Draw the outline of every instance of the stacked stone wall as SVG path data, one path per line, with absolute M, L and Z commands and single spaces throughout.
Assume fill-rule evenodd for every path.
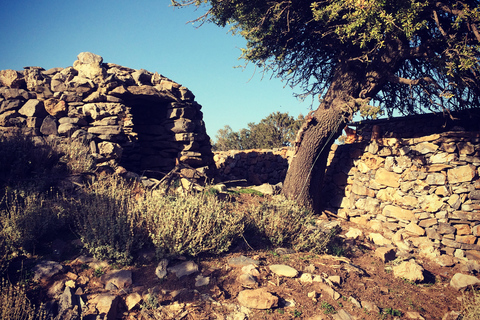
M 16 133 L 32 136 L 38 141 L 42 139 L 66 138 L 81 139 L 89 143 L 92 155 L 96 158 L 98 166 L 107 165 L 113 167 L 120 165 L 131 171 L 149 176 L 163 175 L 180 163 L 187 164 L 205 173 L 213 163 L 210 140 L 206 132 L 200 105 L 196 102 L 193 94 L 185 87 L 157 73 L 153 73 L 142 69 L 137 70 L 110 63 L 103 63 L 103 58 L 91 53 L 79 53 L 78 58 L 71 67 L 46 70 L 39 67 L 25 67 L 23 71 L 7 70 L 0 71 L 0 134 L 5 135 Z
M 350 124 L 358 129 L 357 143 L 340 145 L 334 144 L 329 156 L 324 188 L 322 195 L 326 209 L 340 217 L 365 226 L 382 235 L 386 245 L 393 244 L 401 249 L 410 250 L 416 249 L 433 258 L 442 254 L 480 260 L 480 110 L 471 110 L 460 114 L 454 114 L 449 117 L 434 114 L 385 120 L 362 122 Z M 215 156 L 217 166 L 221 169 L 230 166 L 230 179 L 236 178 L 235 172 L 247 177 L 257 164 L 248 165 L 248 159 L 259 157 L 269 151 L 248 150 L 223 152 L 226 157 Z M 287 159 L 292 150 L 283 149 L 277 154 L 285 160 L 276 161 L 268 167 L 276 167 L 283 180 L 288 164 Z M 262 178 L 256 184 L 271 182 L 265 175 L 256 174 L 255 177 Z

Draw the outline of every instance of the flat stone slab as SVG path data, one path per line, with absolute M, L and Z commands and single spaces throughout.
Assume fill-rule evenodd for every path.
M 287 265 L 270 265 L 269 267 L 272 272 L 280 276 L 283 276 L 292 278 L 297 276 L 298 275 L 298 271 L 295 269 Z
M 275 296 L 268 292 L 264 287 L 260 289 L 250 290 L 245 290 L 238 293 L 237 299 L 240 305 L 245 307 L 257 309 L 270 309 L 278 306 L 279 298 Z
M 184 276 L 192 274 L 199 271 L 198 266 L 198 265 L 192 261 L 186 261 L 182 263 L 174 266 L 167 269 L 168 271 L 176 274 L 177 278 L 180 278 Z
M 462 274 L 460 273 L 456 273 L 452 278 L 449 285 L 458 290 L 461 290 L 466 288 L 469 286 L 479 286 L 480 284 L 480 279 L 474 276 Z
M 242 256 L 230 258 L 228 261 L 228 265 L 232 267 L 241 267 L 253 264 L 254 265 L 259 265 L 259 260 L 255 260 L 242 255 Z

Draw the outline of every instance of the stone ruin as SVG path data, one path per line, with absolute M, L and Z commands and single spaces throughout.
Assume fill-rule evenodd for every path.
M 190 177 L 207 175 L 213 163 L 210 139 L 206 132 L 200 105 L 195 100 L 195 96 L 185 87 L 157 73 L 153 73 L 142 69 L 137 70 L 110 63 L 104 63 L 102 57 L 88 52 L 81 52 L 71 67 L 46 69 L 38 67 L 25 67 L 23 71 L 7 70 L 0 71 L 0 134 L 5 135 L 17 133 L 33 137 L 38 141 L 42 139 L 62 138 L 85 139 L 90 143 L 90 149 L 97 162 L 97 166 L 117 167 L 119 165 L 128 170 L 145 176 L 160 177 L 171 171 L 177 164 L 183 164 L 190 168 Z

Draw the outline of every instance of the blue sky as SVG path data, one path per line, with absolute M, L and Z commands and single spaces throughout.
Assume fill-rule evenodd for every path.
M 251 64 L 245 69 L 234 67 L 244 65 L 244 60 L 238 60 L 241 47 L 245 46 L 245 40 L 238 36 L 232 36 L 227 30 L 208 23 L 198 28 L 188 22 L 202 14 L 204 10 L 196 11 L 192 8 L 175 9 L 170 6 L 170 0 L 140 0 L 134 1 L 114 0 L 60 0 L 16 0 L 3 2 L 0 12 L 0 42 L 2 46 L 0 53 L 0 70 L 7 69 L 21 70 L 26 66 L 38 66 L 46 68 L 71 66 L 80 52 L 88 51 L 102 56 L 104 61 L 119 64 L 127 67 L 157 72 L 187 87 L 195 94 L 197 102 L 201 104 L 208 133 L 213 140 L 218 130 L 228 124 L 235 130 L 247 127 L 248 122 L 258 122 L 274 111 L 286 112 L 295 117 L 300 113 L 307 114 L 312 100 L 301 102 L 292 95 L 296 90 L 286 86 L 278 79 L 271 79 L 269 75 L 265 77 Z

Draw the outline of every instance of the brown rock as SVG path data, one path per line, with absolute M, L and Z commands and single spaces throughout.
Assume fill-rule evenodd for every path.
M 410 221 L 415 220 L 416 220 L 414 213 L 410 210 L 402 209 L 402 208 L 391 205 L 386 205 L 388 206 L 385 206 L 382 213 L 386 216 L 388 217 L 392 217 L 397 219 Z
M 245 290 L 238 293 L 237 299 L 240 304 L 245 307 L 256 309 L 270 309 L 278 306 L 279 298 L 275 296 L 268 292 L 266 288 L 259 288 L 261 289 L 249 290 Z
M 375 250 L 375 256 L 379 257 L 384 263 L 395 259 L 395 257 L 396 253 L 394 248 L 380 247 Z
M 14 70 L 8 69 L 10 70 L 1 70 L 0 73 L 0 84 L 1 84 L 6 87 L 11 88 L 20 88 L 25 86 L 25 80 L 22 74 Z
M 377 170 L 375 177 L 375 182 L 379 183 L 380 184 L 395 188 L 397 188 L 401 185 L 399 183 L 400 175 L 392 172 L 390 172 L 382 168 L 381 168 Z
M 470 165 L 463 165 L 465 166 L 460 166 L 456 168 L 451 169 L 447 171 L 448 183 L 449 181 L 450 184 L 473 181 L 472 180 L 475 176 L 475 167 L 474 167 Z
M 45 109 L 50 115 L 58 118 L 63 117 L 67 115 L 67 106 L 65 101 L 60 100 L 53 98 L 51 98 L 44 101 L 44 105 Z

